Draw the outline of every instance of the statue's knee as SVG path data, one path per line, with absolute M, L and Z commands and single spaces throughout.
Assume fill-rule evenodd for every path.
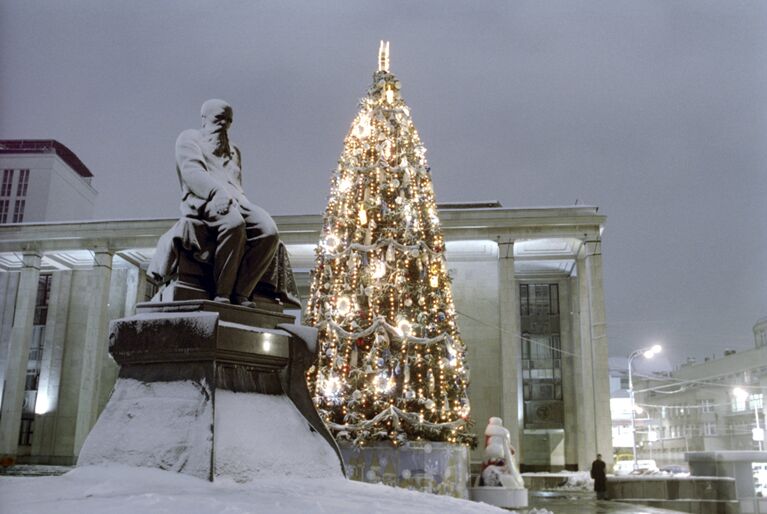
M 275 246 L 280 242 L 279 233 L 276 225 L 272 222 L 264 231 L 264 238 L 268 240 L 272 244 Z
M 237 211 L 231 211 L 221 219 L 220 230 L 229 233 L 240 234 L 244 237 L 245 236 L 246 224 L 244 218 Z
M 270 232 L 263 235 L 262 238 L 264 250 L 269 253 L 276 252 L 279 244 L 279 237 L 278 233 L 274 232 Z

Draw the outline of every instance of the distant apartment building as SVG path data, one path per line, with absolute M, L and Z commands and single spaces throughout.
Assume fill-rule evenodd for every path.
M 767 391 L 767 318 L 762 318 L 753 327 L 755 348 L 740 351 L 726 350 L 721 358 L 707 358 L 701 363 L 691 359 L 671 373 L 634 376 L 634 386 L 637 409 L 635 413 L 639 459 L 655 459 L 659 465 L 684 463 L 684 453 L 694 451 L 737 450 L 758 450 L 759 442 L 753 439 L 758 417 L 760 428 L 764 429 L 765 417 L 765 398 Z M 619 387 L 612 390 L 612 410 L 614 443 L 619 442 L 616 447 L 630 448 L 630 404 L 625 390 Z M 613 367 L 613 384 L 626 375 Z
M 29 222 L 86 220 L 92 218 L 97 191 L 91 186 L 92 173 L 70 149 L 56 140 L 0 140 L 0 224 Z

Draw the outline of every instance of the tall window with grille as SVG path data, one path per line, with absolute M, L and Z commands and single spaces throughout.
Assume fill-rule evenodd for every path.
M 52 274 L 41 274 L 39 278 L 33 323 L 32 339 L 27 363 L 26 372 L 25 397 L 20 428 L 19 441 L 19 446 L 26 446 L 31 445 L 34 428 L 35 408 L 37 401 L 40 374 L 44 348 L 45 332 L 52 281 Z
M 2 182 L 0 185 L 0 223 L 8 223 L 12 189 L 14 170 L 12 169 L 3 169 Z
M 21 169 L 19 175 L 17 186 L 16 197 L 14 204 L 13 219 L 13 223 L 23 223 L 27 191 L 29 182 L 29 169 Z
M 520 284 L 520 309 L 522 333 L 522 373 L 524 408 L 524 427 L 528 429 L 557 429 L 564 428 L 564 415 L 562 389 L 562 365 L 560 331 L 559 292 L 558 284 Z

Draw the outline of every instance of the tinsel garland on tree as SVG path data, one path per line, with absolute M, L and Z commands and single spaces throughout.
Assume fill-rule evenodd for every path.
M 465 363 L 466 349 L 460 337 L 444 254 L 445 246 L 424 148 L 400 92 L 400 82 L 388 69 L 388 43 L 382 44 L 378 71 L 344 142 L 344 148 L 331 182 L 331 190 L 315 261 L 306 316 L 307 323 L 318 328 L 319 358 L 308 377 L 316 406 L 338 440 L 359 443 L 387 439 L 398 445 L 413 439 L 473 444 L 473 435 L 469 434 L 468 370 Z

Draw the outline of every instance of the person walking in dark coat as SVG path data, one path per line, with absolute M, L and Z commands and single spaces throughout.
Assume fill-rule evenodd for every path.
M 601 454 L 597 454 L 596 460 L 592 464 L 590 473 L 593 480 L 594 478 L 594 490 L 596 493 L 598 501 L 606 499 L 607 480 L 606 477 L 606 465 L 602 458 Z

